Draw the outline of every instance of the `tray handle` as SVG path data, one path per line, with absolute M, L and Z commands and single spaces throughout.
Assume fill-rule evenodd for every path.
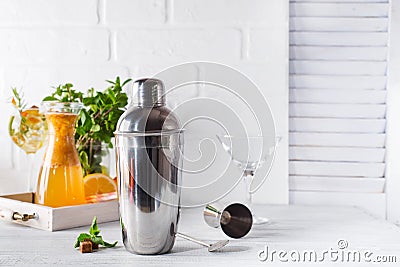
M 25 214 L 27 213 L 22 214 L 16 211 L 13 211 L 9 209 L 1 208 L 0 209 L 0 218 L 7 221 L 21 221 L 25 222 L 32 219 L 38 219 L 38 215 L 36 213 L 30 214 Z

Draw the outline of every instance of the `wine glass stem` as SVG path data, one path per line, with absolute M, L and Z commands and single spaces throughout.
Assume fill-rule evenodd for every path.
M 270 221 L 266 218 L 260 217 L 256 215 L 253 209 L 252 200 L 252 196 L 251 185 L 253 181 L 254 177 L 254 171 L 248 171 L 248 170 L 244 172 L 243 177 L 244 182 L 246 191 L 246 202 L 245 204 L 247 205 L 251 212 L 253 217 L 253 224 L 257 225 L 262 224 L 268 223 Z
M 28 192 L 33 192 L 35 189 L 35 183 L 36 179 L 34 171 L 34 162 L 35 154 L 33 153 L 27 153 L 26 156 L 27 154 L 28 175 L 27 188 Z
M 245 200 L 247 205 L 250 210 L 252 210 L 252 194 L 250 193 L 251 191 L 251 186 L 254 176 L 254 172 L 252 171 L 245 171 L 243 175 L 244 182 L 246 193 L 246 200 Z

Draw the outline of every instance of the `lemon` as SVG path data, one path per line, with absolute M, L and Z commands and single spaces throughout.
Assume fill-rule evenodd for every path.
M 113 179 L 106 175 L 101 173 L 95 173 L 87 175 L 83 178 L 85 190 L 85 193 L 86 197 L 100 194 L 116 192 L 117 188 L 116 184 Z

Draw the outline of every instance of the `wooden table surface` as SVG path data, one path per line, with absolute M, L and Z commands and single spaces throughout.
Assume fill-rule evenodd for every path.
M 400 228 L 383 220 L 375 218 L 360 209 L 351 207 L 299 206 L 255 206 L 257 214 L 269 217 L 272 223 L 262 226 L 254 226 L 249 235 L 242 239 L 232 240 L 222 251 L 210 253 L 206 249 L 195 244 L 178 238 L 172 251 L 168 254 L 155 256 L 141 256 L 128 253 L 123 246 L 118 222 L 99 224 L 105 241 L 119 241 L 117 247 L 112 249 L 102 249 L 92 254 L 82 254 L 77 250 L 73 248 L 75 238 L 81 232 L 86 232 L 88 227 L 78 228 L 51 233 L 5 222 L 0 222 L 0 265 L 4 266 L 17 265 L 35 265 L 39 264 L 58 265 L 84 265 L 88 266 L 103 265 L 162 266 L 269 266 L 277 265 L 282 266 L 363 266 L 370 265 L 364 261 L 385 260 L 396 261 L 396 263 L 387 263 L 387 266 L 400 266 Z M 208 227 L 202 219 L 201 210 L 197 209 L 182 210 L 181 221 L 179 227 L 180 231 L 206 241 L 213 241 L 226 238 L 221 230 Z M 354 263 L 352 255 L 349 263 L 346 255 L 355 251 L 362 256 L 366 253 L 370 253 L 367 258 L 361 258 L 361 263 Z M 306 251 L 315 251 L 318 261 L 324 257 L 323 261 L 319 263 L 309 262 L 308 255 L 304 258 Z M 262 262 L 259 258 L 260 252 L 268 246 L 268 259 Z M 301 263 L 292 261 L 300 257 Z M 271 257 L 272 251 L 276 251 L 273 260 Z M 327 253 L 333 253 L 333 257 L 329 258 Z M 347 245 L 343 250 L 338 248 Z M 281 261 L 277 256 L 281 253 Z M 379 256 L 394 256 L 384 258 Z M 260 256 L 265 257 L 265 253 Z

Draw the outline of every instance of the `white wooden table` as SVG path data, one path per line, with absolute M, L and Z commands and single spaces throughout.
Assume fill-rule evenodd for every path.
M 162 266 L 248 266 L 299 266 L 316 265 L 307 261 L 303 263 L 294 262 L 286 255 L 288 262 L 280 262 L 276 253 L 273 262 L 270 257 L 264 262 L 259 260 L 258 253 L 267 245 L 270 254 L 273 250 L 290 252 L 296 250 L 303 255 L 305 250 L 314 250 L 318 255 L 318 260 L 322 258 L 323 251 L 331 249 L 339 251 L 359 251 L 363 253 L 368 250 L 372 252 L 371 259 L 378 255 L 395 256 L 398 263 L 388 263 L 387 266 L 398 266 L 400 261 L 400 228 L 387 222 L 373 217 L 358 208 L 346 207 L 302 206 L 256 206 L 257 213 L 261 216 L 266 216 L 271 219 L 271 224 L 262 226 L 254 226 L 247 237 L 237 240 L 233 240 L 220 252 L 209 253 L 205 248 L 181 239 L 177 240 L 171 253 L 157 256 L 141 256 L 128 253 L 123 246 L 118 222 L 101 224 L 102 235 L 106 241 L 119 241 L 118 247 L 111 249 L 102 249 L 92 254 L 82 254 L 73 248 L 74 240 L 80 232 L 87 231 L 87 227 L 79 228 L 51 233 L 9 223 L 0 222 L 0 265 L 34 265 L 38 264 L 61 265 L 84 265 L 88 266 L 103 265 Z M 184 233 L 206 240 L 213 241 L 225 238 L 221 230 L 208 227 L 203 221 L 200 209 L 183 210 L 179 230 Z M 365 262 L 355 264 L 351 262 L 332 262 L 328 257 L 317 266 L 366 266 Z M 348 242 L 348 247 L 340 250 L 337 243 L 341 239 Z

